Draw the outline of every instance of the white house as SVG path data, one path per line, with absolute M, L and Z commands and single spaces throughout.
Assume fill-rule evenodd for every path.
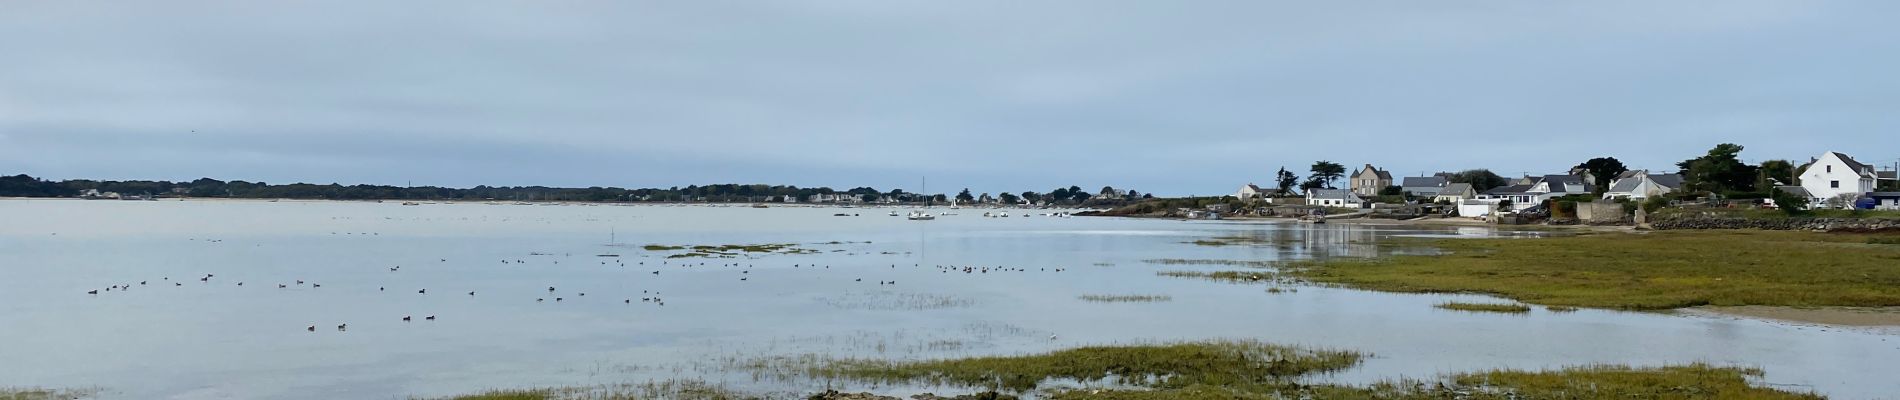
M 1248 183 L 1240 188 L 1235 196 L 1237 199 L 1250 199 L 1264 197 L 1264 195 L 1267 191 L 1251 183 Z
M 1605 191 L 1603 198 L 1608 199 L 1627 198 L 1635 200 L 1642 200 L 1652 197 L 1664 195 L 1675 191 L 1681 188 L 1682 182 L 1681 176 L 1676 174 L 1649 174 L 1643 170 L 1628 171 L 1621 175 L 1611 183 L 1611 188 Z
M 1465 217 L 1481 217 L 1491 214 L 1496 208 L 1497 201 L 1493 200 L 1464 200 L 1455 203 L 1457 207 L 1458 216 Z
M 1364 202 L 1359 196 L 1352 191 L 1343 189 L 1311 189 L 1306 191 L 1307 205 L 1314 206 L 1342 207 L 1351 208 L 1361 208 Z
M 1495 204 L 1504 200 L 1510 200 L 1510 211 L 1519 211 L 1540 205 L 1549 199 L 1574 194 L 1589 194 L 1592 189 L 1589 184 L 1584 182 L 1581 176 L 1569 175 L 1547 175 L 1540 177 L 1528 177 L 1518 180 L 1518 184 L 1491 189 L 1477 196 L 1477 200 L 1484 200 Z
M 1875 190 L 1878 177 L 1873 167 L 1859 162 L 1844 154 L 1828 151 L 1809 164 L 1798 180 L 1801 186 L 1809 192 L 1811 196 L 1825 203 L 1834 203 L 1834 200 L 1844 200 L 1834 205 L 1851 207 L 1854 200 Z

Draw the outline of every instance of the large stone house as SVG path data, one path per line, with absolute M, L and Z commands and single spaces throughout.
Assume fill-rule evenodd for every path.
M 1365 164 L 1361 169 L 1354 171 L 1350 177 L 1349 187 L 1354 194 L 1366 197 L 1377 196 L 1382 189 L 1393 185 L 1393 176 L 1388 172 L 1377 168 L 1369 164 Z

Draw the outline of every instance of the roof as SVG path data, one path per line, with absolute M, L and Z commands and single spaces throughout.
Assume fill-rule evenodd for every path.
M 1896 177 L 1896 171 L 1877 171 L 1876 174 L 1878 179 L 1890 180 L 1894 180 L 1900 177 Z
M 1326 199 L 1336 199 L 1343 200 L 1350 199 L 1354 197 L 1350 190 L 1342 189 L 1310 189 L 1307 192 L 1309 198 Z
M 1526 193 L 1535 185 L 1513 185 L 1500 187 L 1491 189 L 1484 192 L 1486 194 L 1508 194 L 1515 193 L 1517 194 Z
M 1406 187 L 1444 187 L 1448 182 L 1447 178 L 1440 176 L 1430 176 L 1426 177 L 1404 177 L 1401 186 Z
M 1378 179 L 1391 180 L 1392 178 L 1389 172 L 1377 168 L 1369 164 L 1365 164 L 1364 167 L 1358 170 L 1354 171 L 1353 176 L 1356 177 L 1368 171 L 1374 172 Z
M 1471 184 L 1467 183 L 1449 183 L 1443 187 L 1443 189 L 1438 193 L 1443 194 L 1460 194 L 1473 190 Z
M 1568 193 L 1567 185 L 1574 184 L 1583 186 L 1585 191 L 1590 190 L 1590 184 L 1585 182 L 1581 176 L 1569 175 L 1547 175 L 1542 178 L 1542 182 L 1548 183 L 1550 193 Z
M 1858 173 L 1864 171 L 1872 169 L 1865 164 L 1861 163 L 1849 156 L 1845 154 L 1837 152 L 1828 152 L 1834 154 L 1853 171 Z
M 1682 187 L 1683 179 L 1681 175 L 1677 174 L 1650 174 L 1648 179 L 1661 186 L 1668 187 L 1673 189 Z
M 1608 192 L 1613 193 L 1634 193 L 1643 180 L 1627 178 L 1616 181 Z
M 1868 197 L 1877 198 L 1900 198 L 1900 192 L 1872 192 L 1868 194 Z

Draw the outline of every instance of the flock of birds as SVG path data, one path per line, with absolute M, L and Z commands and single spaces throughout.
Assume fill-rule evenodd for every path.
M 687 268 L 714 267 L 721 268 L 740 268 L 738 281 L 750 281 L 753 264 L 735 262 L 711 264 L 704 262 L 678 262 L 662 260 L 657 265 L 666 267 Z M 935 265 L 934 268 L 945 274 L 960 272 L 967 274 L 986 274 L 992 272 L 1029 272 L 1027 268 L 999 266 L 971 266 Z M 642 303 L 664 306 L 665 300 L 658 291 L 642 290 L 639 299 Z M 560 291 L 554 285 L 545 288 L 546 296 L 534 298 L 534 302 L 566 302 L 566 296 L 557 296 Z M 131 290 L 135 285 L 128 283 L 110 285 L 103 289 L 88 290 L 87 295 L 98 295 L 102 292 L 123 292 Z M 644 260 L 628 264 L 616 255 L 602 255 L 602 257 L 615 257 L 610 261 L 598 261 L 600 265 L 623 267 L 648 265 Z M 312 289 L 323 288 L 321 284 L 297 279 L 290 283 L 276 283 L 278 289 L 307 286 Z M 794 269 L 831 269 L 832 265 L 797 263 L 790 266 Z M 500 259 L 501 264 L 530 264 L 524 259 Z M 210 284 L 217 275 L 208 273 L 198 279 L 201 283 Z M 897 280 L 875 280 L 879 286 L 897 286 Z M 162 281 L 172 283 L 174 287 L 184 286 L 184 283 L 171 281 L 169 277 L 161 277 Z M 348 331 L 348 323 L 336 324 L 336 331 Z M 404 315 L 399 319 L 403 322 L 412 322 L 416 318 L 411 315 Z M 403 266 L 391 266 L 386 269 L 392 273 L 401 272 Z M 318 325 L 313 324 L 303 327 L 307 332 L 315 332 Z M 437 321 L 437 315 L 425 315 L 422 321 Z M 429 293 L 427 288 L 418 288 L 415 293 L 423 296 Z M 633 304 L 634 297 L 623 298 L 623 304 Z M 650 270 L 651 275 L 660 275 L 664 269 Z M 573 292 L 574 297 L 586 297 L 586 292 Z M 147 286 L 150 281 L 139 281 L 136 286 Z M 478 291 L 467 291 L 466 296 L 476 296 Z M 378 287 L 378 292 L 387 292 L 389 287 Z M 217 243 L 223 240 L 205 239 L 206 242 Z M 1065 268 L 1053 268 L 1053 272 L 1063 272 Z M 530 253 L 539 256 L 552 256 L 545 253 Z M 853 282 L 864 282 L 864 278 L 854 278 Z M 897 269 L 898 264 L 890 264 L 888 268 Z M 1036 271 L 1051 271 L 1051 268 L 1040 268 Z M 447 263 L 449 259 L 441 258 L 438 262 Z M 235 286 L 244 286 L 244 282 L 235 282 Z M 923 267 L 920 263 L 912 267 Z M 553 264 L 561 264 L 557 259 Z

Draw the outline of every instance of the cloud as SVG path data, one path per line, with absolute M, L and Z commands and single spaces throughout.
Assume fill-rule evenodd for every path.
M 1659 169 L 1725 141 L 1749 145 L 1749 158 L 1800 158 L 1835 149 L 1866 159 L 1900 158 L 1900 123 L 1892 115 L 1900 88 L 1900 31 L 1883 20 L 1900 6 L 1884 2 L 1725 2 L 1721 8 L 1692 3 L 1488 4 L 1055 1 L 742 3 L 500 2 L 181 2 L 154 3 L 32 2 L 12 4 L 0 22 L 0 120 L 0 170 L 56 177 L 187 179 L 203 176 L 258 180 L 476 185 L 667 186 L 724 182 L 900 187 L 930 175 L 932 182 L 991 191 L 1111 185 L 1167 194 L 1222 193 L 1245 181 L 1265 182 L 1280 165 L 1299 171 L 1316 159 L 1381 166 L 1402 174 L 1487 166 L 1504 173 L 1560 171 L 1584 159 L 1607 155 Z

